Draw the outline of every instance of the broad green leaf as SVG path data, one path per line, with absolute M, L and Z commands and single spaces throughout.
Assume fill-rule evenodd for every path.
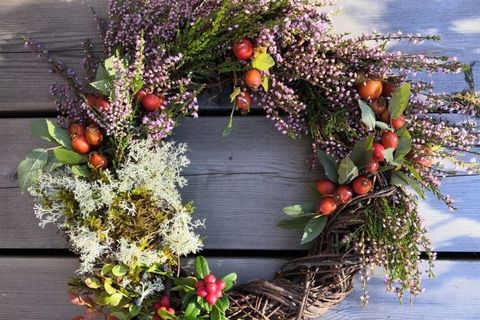
M 275 62 L 273 58 L 270 54 L 263 52 L 261 53 L 260 53 L 254 57 L 252 63 L 252 67 L 258 70 L 262 71 L 266 71 L 268 70 L 275 65 Z
M 195 264 L 195 273 L 197 278 L 200 279 L 204 279 L 210 272 L 210 271 L 207 260 L 203 257 L 201 256 L 199 256 L 195 258 L 194 266 Z
M 297 217 L 291 219 L 287 219 L 279 221 L 277 225 L 278 227 L 289 230 L 300 230 L 304 229 L 309 220 L 313 217 L 310 214 L 309 216 L 305 216 Z
M 110 78 L 115 76 L 115 72 L 114 61 L 117 60 L 117 62 L 120 66 L 119 59 L 114 55 L 105 60 L 104 63 L 105 69 Z
M 424 181 L 420 174 L 414 166 L 410 164 L 406 164 L 406 166 L 409 171 L 414 178 L 421 182 L 423 182 Z
M 90 83 L 91 86 L 96 89 L 100 92 L 105 96 L 110 96 L 110 92 L 112 91 L 112 85 L 110 81 L 105 79 L 103 80 L 101 80 L 93 82 Z
M 77 153 L 76 152 L 65 149 L 61 148 L 63 149 L 54 149 L 54 154 L 56 158 L 60 163 L 73 165 L 78 164 L 86 163 L 89 159 L 85 156 Z
M 32 121 L 30 125 L 32 134 L 35 136 L 48 141 L 50 142 L 54 142 L 53 138 L 50 136 L 47 125 L 45 119 L 39 119 Z
M 336 161 L 332 157 L 321 150 L 317 150 L 317 158 L 319 162 L 323 169 L 325 177 L 329 179 L 334 182 L 338 182 L 338 174 Z
M 215 306 L 212 310 L 211 314 L 210 315 L 210 319 L 213 320 L 221 320 L 221 313 L 220 309 Z
M 233 91 L 230 95 L 230 99 L 232 103 L 233 103 L 238 95 L 240 95 L 241 91 L 241 88 L 239 87 L 235 87 Z
M 97 81 L 109 79 L 109 77 L 108 73 L 104 67 L 100 64 L 99 64 L 96 71 L 95 81 Z
M 373 149 L 374 135 L 370 135 L 356 143 L 350 155 L 350 157 L 354 164 L 360 169 L 364 168 L 366 164 L 368 164 L 371 159 L 373 155 Z
M 221 279 L 225 282 L 225 286 L 224 290 L 225 292 L 229 290 L 233 287 L 237 280 L 237 274 L 235 273 L 231 273 L 226 275 Z
M 209 311 L 211 310 L 211 308 L 205 300 L 205 299 L 202 298 L 197 296 L 197 300 L 196 301 L 199 306 L 203 309 Z
M 402 128 L 396 131 L 396 132 L 399 137 L 399 144 L 397 149 L 395 153 L 395 159 L 394 161 L 399 163 L 404 161 L 405 156 L 411 151 L 412 144 L 412 140 L 411 136 L 406 128 Z
M 106 280 L 105 278 L 104 287 L 106 292 L 111 295 L 117 292 L 117 291 L 112 285 L 112 279 L 108 278 Z
M 116 277 L 121 277 L 127 274 L 128 270 L 128 267 L 124 265 L 117 265 L 113 267 L 112 270 L 113 275 L 118 276 Z
M 413 179 L 408 176 L 402 172 L 398 171 L 396 171 L 392 173 L 390 184 L 391 182 L 391 185 L 400 186 L 409 186 L 414 190 L 416 191 L 419 196 L 423 199 L 425 199 L 425 193 L 420 185 Z
M 159 309 L 158 308 L 157 314 L 163 319 L 170 319 L 175 320 L 179 318 L 165 310 Z
M 268 94 L 269 88 L 269 78 L 266 76 L 265 75 L 262 79 L 262 86 L 266 93 L 267 92 Z
M 144 83 L 142 79 L 140 78 L 135 78 L 131 81 L 130 86 L 133 93 L 134 94 L 135 94 L 141 89 L 144 87 Z
M 102 267 L 101 271 L 101 275 L 103 276 L 111 272 L 113 268 L 113 264 L 106 264 Z
M 50 120 L 46 119 L 47 129 L 49 134 L 57 143 L 61 145 L 67 149 L 71 149 L 71 139 L 69 134 L 68 131 L 62 128 L 50 121 Z
M 288 215 L 292 217 L 296 217 L 304 215 L 307 215 L 312 213 L 315 212 L 315 205 L 312 203 L 306 203 L 302 204 L 298 204 L 290 206 L 283 208 L 283 212 Z
M 312 241 L 318 237 L 324 229 L 326 224 L 327 218 L 324 216 L 319 216 L 321 217 L 316 217 L 311 219 L 307 224 L 305 227 L 301 242 L 301 244 L 305 244 Z
M 85 283 L 87 286 L 88 287 L 92 289 L 97 289 L 101 287 L 101 284 L 99 280 L 95 278 L 91 277 L 85 279 Z
M 348 183 L 356 177 L 358 176 L 359 172 L 358 168 L 355 165 L 351 159 L 348 156 L 341 160 L 338 171 L 339 178 L 338 176 L 338 183 L 341 184 L 346 184 Z
M 395 164 L 394 160 L 394 156 L 393 156 L 395 149 L 391 148 L 386 148 L 388 149 L 383 150 L 383 152 L 382 152 L 385 158 L 385 162 L 389 164 Z
M 375 126 L 383 130 L 391 130 L 391 127 L 387 124 L 383 122 L 379 121 L 376 121 Z
M 176 286 L 194 288 L 197 281 L 197 279 L 193 277 L 188 277 L 184 278 L 174 278 L 173 281 Z
M 44 172 L 51 172 L 60 167 L 64 165 L 63 164 L 57 161 L 54 155 L 49 153 L 48 154 L 48 160 L 46 166 L 45 164 Z
M 111 306 L 118 306 L 121 301 L 123 297 L 123 295 L 119 292 L 114 292 L 108 299 L 108 301 Z
M 388 109 L 390 113 L 392 118 L 396 118 L 402 115 L 406 109 L 409 103 L 411 87 L 410 83 L 406 83 L 395 90 L 390 101 L 389 100 L 389 105 Z
M 42 174 L 44 169 L 47 164 L 49 158 L 48 151 L 44 149 L 39 148 L 31 151 L 32 152 L 28 153 L 25 159 L 21 161 L 18 167 L 18 177 L 19 187 L 22 192 L 26 191 L 28 187 L 38 180 L 38 179 Z
M 88 178 L 91 176 L 91 172 L 87 165 L 75 165 L 71 167 L 72 174 L 73 173 L 75 176 Z
M 374 129 L 376 125 L 376 120 L 375 115 L 370 106 L 363 101 L 362 100 L 358 100 L 359 105 L 361 109 L 361 118 L 362 122 L 366 125 L 369 130 L 374 130 Z
M 228 309 L 230 304 L 229 301 L 228 297 L 224 295 L 218 300 L 217 304 L 218 308 L 222 311 L 223 314 Z
M 198 308 L 196 303 L 194 302 L 192 302 L 188 304 L 185 310 L 185 317 L 188 318 L 196 319 L 196 318 L 200 313 L 201 310 Z

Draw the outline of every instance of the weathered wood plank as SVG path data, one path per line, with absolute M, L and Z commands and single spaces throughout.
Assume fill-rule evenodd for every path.
M 299 249 L 298 243 L 300 233 L 279 229 L 276 224 L 283 216 L 280 209 L 286 205 L 317 199 L 311 186 L 316 174 L 308 171 L 309 142 L 305 141 L 293 141 L 277 133 L 269 121 L 262 117 L 249 116 L 236 118 L 233 132 L 226 139 L 221 136 L 227 117 L 209 117 L 187 120 L 177 129 L 174 140 L 189 143 L 189 156 L 192 162 L 186 173 L 190 182 L 183 192 L 185 200 L 194 200 L 199 218 L 206 218 L 207 229 L 201 231 L 206 237 L 206 247 L 210 249 L 252 249 L 293 250 Z M 29 119 L 0 119 L 0 141 L 8 142 L 8 153 L 0 154 L 0 201 L 3 205 L 0 211 L 0 224 L 2 228 L 0 235 L 0 248 L 65 248 L 65 243 L 53 228 L 41 231 L 32 213 L 32 204 L 30 198 L 19 193 L 15 177 L 17 164 L 28 151 L 42 142 L 29 135 Z M 459 210 L 456 214 L 451 213 L 438 201 L 432 200 L 422 203 L 421 211 L 431 232 L 435 248 L 440 251 L 480 251 L 480 218 L 478 214 L 480 202 L 476 194 L 464 190 L 475 190 L 480 180 L 478 176 L 446 178 L 443 191 L 456 199 Z
M 424 281 L 426 292 L 414 299 L 412 304 L 406 302 L 400 306 L 393 294 L 385 293 L 383 277 L 380 271 L 376 272 L 369 284 L 370 304 L 366 307 L 362 307 L 359 298 L 362 292 L 357 282 L 354 292 L 344 301 L 320 319 L 443 319 L 476 319 L 480 311 L 480 307 L 477 302 L 477 295 L 480 282 L 478 275 L 480 271 L 480 263 L 468 261 L 438 261 L 436 269 L 437 279 Z M 73 273 L 78 264 L 75 258 L 37 258 L 5 257 L 0 259 L 1 280 L 0 285 L 0 295 L 2 320 L 16 320 L 28 317 L 40 320 L 67 320 L 82 310 L 69 304 L 66 295 L 66 281 Z M 210 262 L 213 272 L 220 274 L 237 271 L 241 282 L 260 278 L 269 279 L 284 261 L 283 259 L 237 258 L 211 258 Z

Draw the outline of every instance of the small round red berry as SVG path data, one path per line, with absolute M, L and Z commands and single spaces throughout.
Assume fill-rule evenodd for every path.
M 395 84 L 383 82 L 383 86 L 382 95 L 385 97 L 391 97 L 396 88 Z
M 203 280 L 199 280 L 195 283 L 195 287 L 196 289 L 205 288 L 205 284 Z
M 148 96 L 148 92 L 144 89 L 140 89 L 135 95 L 135 100 L 140 101 L 140 103 L 147 94 Z
M 242 60 L 243 61 L 247 60 L 253 56 L 254 50 L 252 42 L 247 38 L 245 38 L 240 41 L 233 44 L 233 51 L 234 55 L 238 60 Z
M 169 307 L 170 305 L 170 300 L 169 296 L 165 295 L 161 297 L 159 301 L 161 305 L 162 306 Z
M 386 131 L 382 136 L 381 140 L 382 144 L 386 149 L 391 148 L 395 149 L 397 148 L 399 144 L 399 140 L 398 135 L 394 132 L 390 131 Z
M 386 100 L 382 97 L 380 97 L 372 101 L 371 106 L 372 111 L 377 115 L 381 115 L 386 109 L 387 103 L 386 105 Z
M 72 150 L 78 153 L 82 154 L 86 154 L 90 152 L 90 146 L 84 136 L 73 136 L 72 139 L 71 143 L 72 145 Z
M 224 280 L 217 280 L 216 283 L 219 291 L 223 291 L 225 289 L 225 285 L 226 285 Z
M 173 308 L 169 307 L 167 308 L 167 312 L 168 312 L 173 315 L 175 315 L 175 310 Z
M 252 69 L 248 71 L 245 76 L 245 81 L 248 87 L 254 90 L 256 90 L 261 86 L 262 82 L 262 77 L 261 72 L 255 69 Z
M 403 127 L 404 127 L 405 123 L 405 117 L 406 116 L 402 115 L 397 118 L 392 118 L 391 120 L 391 124 L 394 129 L 399 129 Z
M 110 108 L 110 103 L 108 101 L 105 97 L 98 97 L 96 100 L 96 104 L 95 104 L 98 109 L 102 111 L 107 110 Z
M 156 110 L 162 107 L 164 100 L 163 98 L 153 94 L 148 94 L 143 97 L 142 101 L 142 105 L 145 110 L 151 112 Z
M 97 106 L 96 105 L 97 97 L 93 95 L 88 95 L 87 94 L 86 99 L 88 106 L 93 107 Z
M 337 187 L 335 183 L 328 179 L 322 179 L 316 181 L 316 188 L 318 192 L 322 195 L 332 195 L 336 189 L 336 187 Z
M 72 123 L 69 127 L 68 129 L 70 136 L 84 136 L 85 134 L 85 128 L 83 125 L 76 123 Z
M 107 158 L 103 155 L 99 153 L 95 152 L 94 152 L 90 154 L 89 158 L 89 162 L 92 167 L 98 169 L 100 168 L 105 169 L 107 168 L 108 164 Z
M 387 108 L 383 113 L 380 114 L 379 119 L 383 122 L 389 124 L 391 119 L 391 117 L 390 113 Z
M 206 285 L 210 283 L 210 284 L 214 284 L 216 281 L 216 277 L 212 274 L 208 274 L 203 280 Z
M 162 307 L 163 306 L 161 302 L 162 301 L 158 301 L 154 303 L 152 307 L 154 311 L 156 311 Z
M 247 92 L 245 91 L 241 93 L 236 97 L 235 104 L 237 107 L 239 109 L 245 112 L 249 111 L 251 106 L 252 106 L 252 100 L 250 94 Z
M 103 134 L 98 127 L 99 126 L 94 125 L 90 125 L 86 128 L 85 133 L 85 137 L 87 141 L 90 145 L 95 147 L 100 146 L 102 141 L 104 137 Z
M 326 216 L 331 214 L 335 211 L 337 207 L 337 203 L 334 197 L 329 196 L 321 199 L 318 206 L 318 213 L 319 213 Z
M 376 143 L 374 143 L 373 146 L 373 158 L 374 158 L 378 161 L 384 161 L 384 156 L 383 151 L 384 153 L 385 148 L 382 144 Z
M 211 306 L 215 305 L 218 299 L 217 294 L 215 293 L 211 293 L 213 294 L 208 294 L 205 299 L 207 303 Z
M 368 173 L 373 174 L 374 174 L 379 171 L 380 166 L 379 162 L 374 156 L 365 167 L 365 169 Z
M 382 91 L 382 82 L 377 80 L 368 80 L 362 83 L 361 83 L 358 89 L 358 92 L 361 98 L 365 100 L 372 100 L 376 99 L 381 95 Z
M 208 294 L 215 293 L 218 291 L 218 287 L 217 287 L 216 283 L 207 283 L 206 285 L 206 289 Z
M 336 189 L 334 194 L 335 196 L 335 198 L 338 203 L 343 205 L 346 204 L 351 201 L 351 200 L 353 196 L 353 191 L 351 187 L 346 185 L 341 185 Z
M 201 289 L 197 289 L 197 291 L 196 291 L 198 296 L 202 298 L 203 298 L 207 297 L 208 293 L 206 289 L 204 288 L 199 288 Z
M 372 190 L 373 185 L 371 180 L 364 176 L 360 176 L 356 178 L 355 178 L 353 182 L 352 183 L 352 188 L 354 192 L 358 195 L 364 195 L 368 193 Z

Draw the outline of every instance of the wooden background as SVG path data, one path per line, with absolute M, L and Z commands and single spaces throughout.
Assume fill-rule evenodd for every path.
M 77 267 L 77 260 L 67 249 L 67 245 L 54 228 L 40 229 L 32 211 L 32 200 L 18 191 L 16 179 L 16 166 L 28 151 L 41 143 L 30 135 L 28 125 L 32 118 L 54 116 L 54 106 L 48 92 L 50 84 L 61 79 L 48 73 L 48 66 L 37 61 L 22 45 L 20 35 L 25 34 L 42 42 L 53 54 L 79 70 L 82 54 L 79 43 L 87 37 L 98 43 L 99 38 L 88 6 L 92 6 L 102 15 L 106 14 L 105 0 L 0 0 L 0 141 L 4 149 L 0 154 L 0 320 L 33 319 L 58 320 L 68 319 L 80 312 L 67 301 L 65 282 Z M 234 271 L 239 273 L 241 281 L 271 277 L 278 266 L 290 257 L 302 255 L 305 248 L 297 246 L 301 234 L 278 229 L 275 224 L 282 218 L 281 207 L 313 198 L 311 183 L 316 174 L 307 171 L 308 141 L 292 141 L 280 135 L 262 115 L 236 117 L 233 131 L 228 138 L 222 138 L 222 131 L 227 121 L 228 105 L 219 97 L 201 100 L 202 117 L 197 120 L 185 120 L 173 139 L 189 143 L 192 163 L 186 173 L 190 184 L 183 192 L 185 200 L 194 200 L 199 217 L 206 218 L 206 252 L 218 273 Z M 458 212 L 452 214 L 438 201 L 431 199 L 421 204 L 421 210 L 438 255 L 435 280 L 425 282 L 426 292 L 411 303 L 398 304 L 394 295 L 385 293 L 382 273 L 378 271 L 370 283 L 370 303 L 367 308 L 361 307 L 359 288 L 343 303 L 326 315 L 326 319 L 479 319 L 480 309 L 477 298 L 480 290 L 480 229 L 480 199 L 478 195 L 479 176 L 465 175 L 446 178 L 442 190 L 456 199 Z M 480 59 L 480 3 L 476 0 L 402 0 L 340 0 L 338 5 L 344 7 L 343 15 L 336 18 L 337 30 L 361 32 L 370 30 L 436 33 L 444 37 L 444 41 L 406 49 L 410 51 L 449 55 L 455 55 L 466 62 Z M 440 91 L 465 88 L 462 75 L 436 78 Z M 406 48 L 400 44 L 394 44 L 392 50 Z M 480 72 L 476 69 L 476 79 L 480 82 Z

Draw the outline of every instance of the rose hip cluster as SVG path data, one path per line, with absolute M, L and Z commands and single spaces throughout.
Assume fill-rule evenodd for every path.
M 254 55 L 254 47 L 252 43 L 248 38 L 244 38 L 244 39 L 238 42 L 234 43 L 233 48 L 233 53 L 236 58 L 241 61 L 247 61 L 251 59 Z M 256 69 L 250 69 L 245 75 L 245 82 L 250 89 L 257 91 L 262 84 L 262 72 Z M 236 97 L 235 102 L 236 107 L 244 112 L 248 112 L 252 104 L 252 100 L 251 95 L 247 90 L 243 91 Z
M 215 305 L 218 299 L 222 297 L 223 291 L 225 287 L 225 282 L 222 280 L 217 280 L 213 274 L 209 274 L 202 280 L 197 281 L 195 285 L 196 291 L 198 296 L 204 299 L 210 305 Z
M 78 123 L 74 123 L 69 126 L 69 132 L 71 139 L 72 150 L 80 154 L 89 154 L 89 162 L 92 167 L 97 169 L 100 168 L 104 169 L 107 168 L 108 164 L 107 158 L 102 154 L 96 151 L 91 151 L 92 149 L 100 147 L 103 140 L 104 136 L 100 128 L 95 124 L 91 124 L 86 127 Z
M 340 185 L 340 186 L 328 179 L 323 179 L 316 181 L 316 189 L 323 196 L 318 205 L 317 212 L 322 215 L 326 216 L 331 214 L 336 210 L 338 205 L 344 205 L 351 201 L 354 195 L 364 195 L 370 192 L 373 188 L 373 182 L 365 176 L 359 176 L 352 181 L 350 185 Z
M 159 310 L 163 310 L 173 315 L 175 315 L 175 311 L 170 305 L 170 299 L 169 297 L 165 295 L 160 298 L 157 302 L 153 304 L 154 315 L 152 320 L 156 320 L 169 319 L 171 318 L 167 316 L 162 316 L 158 314 Z

